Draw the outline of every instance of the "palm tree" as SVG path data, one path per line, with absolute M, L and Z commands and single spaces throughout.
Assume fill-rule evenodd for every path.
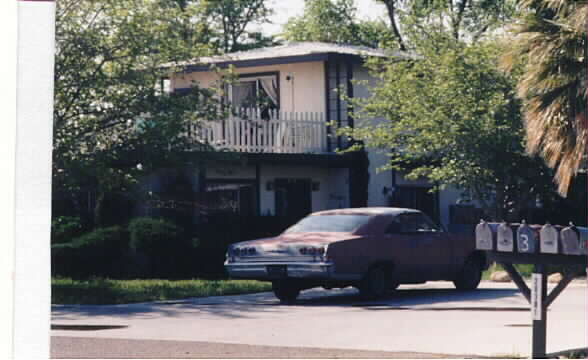
M 520 4 L 524 12 L 521 22 L 515 26 L 512 50 L 503 60 L 506 65 L 512 69 L 516 63 L 526 61 L 522 66 L 522 76 L 518 84 L 517 90 L 525 105 L 525 122 L 527 138 L 527 151 L 532 154 L 539 153 L 550 167 L 556 169 L 555 178 L 560 194 L 566 195 L 571 181 L 585 162 L 586 158 L 587 134 L 586 110 L 587 100 L 587 56 L 586 45 L 587 27 L 586 22 L 588 9 L 586 0 L 521 0 Z

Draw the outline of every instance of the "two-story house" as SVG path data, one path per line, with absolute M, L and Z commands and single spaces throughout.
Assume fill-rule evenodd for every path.
M 170 75 L 170 90 L 179 92 L 195 84 L 201 87 L 217 86 L 220 74 L 210 69 L 233 67 L 237 76 L 225 90 L 224 101 L 235 109 L 227 118 L 205 124 L 194 135 L 216 148 L 240 153 L 239 162 L 223 161 L 198 170 L 197 176 L 199 189 L 217 197 L 218 201 L 230 201 L 235 211 L 243 214 L 272 215 L 299 218 L 313 211 L 336 208 L 366 206 L 395 206 L 419 208 L 445 224 L 449 223 L 449 205 L 455 203 L 459 191 L 446 191 L 434 194 L 429 193 L 430 185 L 424 181 L 407 181 L 399 174 L 391 171 L 376 172 L 386 161 L 386 156 L 368 148 L 364 153 L 336 153 L 336 149 L 346 149 L 350 141 L 334 133 L 326 121 L 332 121 L 339 126 L 356 126 L 352 110 L 344 98 L 369 97 L 369 89 L 375 82 L 364 65 L 365 57 L 404 56 L 400 54 L 385 54 L 383 50 L 314 42 L 302 42 L 199 59 L 197 63 L 187 64 L 183 72 Z M 367 85 L 354 81 L 367 79 Z

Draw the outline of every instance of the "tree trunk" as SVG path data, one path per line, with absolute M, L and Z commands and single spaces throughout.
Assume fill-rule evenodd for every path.
M 102 209 L 105 197 L 105 193 L 97 190 L 96 198 L 94 206 L 94 212 L 93 216 L 94 228 L 100 227 L 102 224 L 103 219 L 102 216 Z
M 395 15 L 396 8 L 395 7 L 395 1 L 397 0 L 385 0 L 383 1 L 387 9 L 388 15 L 394 35 L 398 41 L 400 50 L 405 51 L 406 51 L 406 47 L 404 43 L 403 39 L 396 22 Z

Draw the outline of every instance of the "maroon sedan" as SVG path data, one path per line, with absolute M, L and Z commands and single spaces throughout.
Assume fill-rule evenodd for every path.
M 261 239 L 237 243 L 229 247 L 225 266 L 230 276 L 235 278 L 271 281 L 274 293 L 283 302 L 294 301 L 301 290 L 317 286 L 328 288 L 353 286 L 358 288 L 363 296 L 370 298 L 378 297 L 402 284 L 414 284 L 434 280 L 452 280 L 458 289 L 470 290 L 478 287 L 482 271 L 487 265 L 483 252 L 476 251 L 473 234 L 469 236 L 449 234 L 418 210 L 399 208 L 354 208 L 316 212 L 304 218 L 277 237 Z

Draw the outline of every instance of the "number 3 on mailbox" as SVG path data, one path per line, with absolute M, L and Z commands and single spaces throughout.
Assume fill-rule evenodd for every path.
M 535 233 L 533 229 L 527 225 L 523 223 L 519 228 L 517 232 L 517 245 L 519 253 L 535 253 L 535 243 L 536 245 L 535 237 Z

